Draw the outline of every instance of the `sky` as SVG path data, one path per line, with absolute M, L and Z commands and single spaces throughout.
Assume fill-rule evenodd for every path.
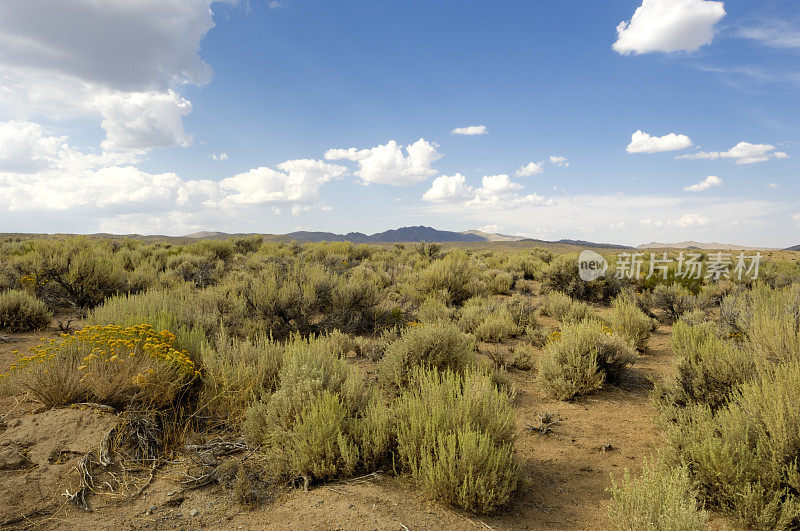
M 536 2 L 312 0 L 4 0 L 0 5 L 0 232 L 185 234 L 198 231 L 284 233 L 299 230 L 370 233 L 419 224 L 455 231 L 474 229 L 552 240 L 564 238 L 631 244 L 692 240 L 777 247 L 800 244 L 800 14 L 796 0 L 628 0 Z

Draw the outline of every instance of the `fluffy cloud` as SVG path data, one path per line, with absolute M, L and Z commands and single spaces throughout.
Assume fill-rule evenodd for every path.
M 47 0 L 6 0 L 0 4 L 0 106 L 10 115 L 20 118 L 41 115 L 51 118 L 97 117 L 108 134 L 103 146 L 110 150 L 147 150 L 161 147 L 189 145 L 190 138 L 184 131 L 182 118 L 191 111 L 191 104 L 170 90 L 172 86 L 188 83 L 202 85 L 210 79 L 211 70 L 198 56 L 202 38 L 213 26 L 210 0 L 131 0 L 124 2 L 102 2 L 95 0 L 78 0 L 54 3 Z
M 685 187 L 684 189 L 685 191 L 696 192 L 704 191 L 717 186 L 721 186 L 723 182 L 719 177 L 713 176 L 709 176 L 699 183 Z
M 471 126 L 463 127 L 458 127 L 452 130 L 451 133 L 459 135 L 483 135 L 488 133 L 487 127 L 484 125 L 475 125 Z
M 177 199 L 182 182 L 174 173 L 150 174 L 133 167 L 107 167 L 96 170 L 88 170 L 81 172 L 67 172 L 48 170 L 34 176 L 13 174 L 0 174 L 0 183 L 7 193 L 0 201 L 8 210 L 15 211 L 67 210 L 88 209 L 95 211 L 113 208 L 118 213 L 131 210 L 142 211 L 158 210 L 171 207 Z
M 228 160 L 229 156 L 226 152 L 222 152 L 220 153 L 213 153 L 210 155 L 210 159 L 216 161 L 223 161 Z
M 28 173 L 44 169 L 58 159 L 60 153 L 66 146 L 66 138 L 48 135 L 39 124 L 23 121 L 8 121 L 0 124 L 0 172 Z
M 687 228 L 703 226 L 707 225 L 711 222 L 709 218 L 695 213 L 690 213 L 684 215 L 678 219 L 669 223 L 669 224 L 677 226 L 683 228 Z
M 734 159 L 738 165 L 756 163 L 766 161 L 772 158 L 783 159 L 789 157 L 785 152 L 775 151 L 775 146 L 764 144 L 753 144 L 746 142 L 741 142 L 724 152 L 702 152 L 677 156 L 678 159 L 700 159 L 715 160 L 721 158 L 727 158 Z
M 523 188 L 521 184 L 513 182 L 509 176 L 505 174 L 483 176 L 481 186 L 476 188 L 466 184 L 466 178 L 458 173 L 452 176 L 441 176 L 436 178 L 429 189 L 423 195 L 423 200 L 433 203 L 457 203 L 466 207 L 477 208 L 499 207 L 506 208 L 517 208 L 525 206 L 547 205 L 553 203 L 538 194 L 521 195 L 517 192 Z
M 569 167 L 570 164 L 567 158 L 562 156 L 555 156 L 551 155 L 549 158 L 550 163 L 560 167 Z
M 0 61 L 4 68 L 19 67 L 75 77 L 89 83 L 125 92 L 165 90 L 174 82 L 203 84 L 210 79 L 210 68 L 198 57 L 201 39 L 213 26 L 210 0 L 130 0 L 123 2 L 102 2 L 95 0 L 73 0 L 69 2 L 54 2 L 47 0 L 5 0 L 0 5 Z
M 227 193 L 226 201 L 233 204 L 250 205 L 273 203 L 307 202 L 317 197 L 320 185 L 340 177 L 346 172 L 346 168 L 316 160 L 302 159 L 287 161 L 278 165 L 278 171 L 265 167 L 259 167 L 220 181 L 221 190 Z
M 423 194 L 423 200 L 431 202 L 455 202 L 467 200 L 474 197 L 474 188 L 466 184 L 466 179 L 460 172 L 452 176 L 442 175 L 433 180 L 431 187 Z
M 478 207 L 483 208 L 492 207 L 517 208 L 525 206 L 546 205 L 552 203 L 545 198 L 537 194 L 520 195 L 516 192 L 524 187 L 520 184 L 512 182 L 509 176 L 505 174 L 485 176 L 482 179 L 482 186 L 476 189 L 473 198 L 466 203 L 467 207 Z
M 522 166 L 520 169 L 516 170 L 515 175 L 519 177 L 529 176 L 542 173 L 544 171 L 543 167 L 543 163 L 528 162 L 530 163 Z
M 622 21 L 617 27 L 618 37 L 612 48 L 620 54 L 658 52 L 695 51 L 702 46 L 710 43 L 714 35 L 714 27 L 726 14 L 723 2 L 704 0 L 643 0 L 641 6 L 636 9 L 630 21 Z
M 182 118 L 192 111 L 191 103 L 170 90 L 164 93 L 154 92 L 140 92 L 102 97 L 98 98 L 98 107 L 104 118 L 101 125 L 107 134 L 106 139 L 102 144 L 103 148 L 110 151 L 131 150 L 141 150 L 177 146 L 185 147 L 191 145 L 191 137 L 185 133 Z
M 631 137 L 631 142 L 626 148 L 627 153 L 650 153 L 672 151 L 684 149 L 692 145 L 692 141 L 687 135 L 671 133 L 660 137 L 654 137 L 638 129 Z
M 315 205 L 320 187 L 325 183 L 341 177 L 348 171 L 344 167 L 317 160 L 300 159 L 283 162 L 275 168 L 260 167 L 216 182 L 209 180 L 184 180 L 174 173 L 148 173 L 129 164 L 137 160 L 136 155 L 105 152 L 101 154 L 85 153 L 70 145 L 66 137 L 50 135 L 41 125 L 32 122 L 12 121 L 0 123 L 0 203 L 0 209 L 19 212 L 67 212 L 97 217 L 147 213 L 194 212 L 200 210 L 212 210 L 225 215 L 231 210 L 243 211 L 242 206 L 254 208 L 264 205 L 284 205 L 304 209 Z
M 400 186 L 406 186 L 420 183 L 437 174 L 437 170 L 431 169 L 431 164 L 441 157 L 434 145 L 421 138 L 419 140 L 407 146 L 404 153 L 403 146 L 392 140 L 385 144 L 367 149 L 330 149 L 325 154 L 325 160 L 347 160 L 358 162 L 360 168 L 355 173 L 365 183 L 376 183 Z

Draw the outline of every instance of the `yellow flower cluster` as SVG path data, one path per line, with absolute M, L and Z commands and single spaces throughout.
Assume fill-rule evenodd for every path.
M 618 332 L 620 333 L 625 329 L 621 326 L 617 327 L 616 329 L 612 327 L 608 326 L 604 326 L 602 327 L 602 331 L 605 335 L 609 336 L 613 336 Z
M 48 280 L 44 279 L 37 281 L 33 275 L 24 275 L 20 277 L 20 284 L 23 286 L 33 287 L 38 286 L 40 287 L 46 285 L 48 282 Z
M 144 356 L 170 364 L 182 374 L 191 377 L 198 376 L 199 372 L 190 358 L 187 351 L 174 349 L 175 335 L 167 330 L 158 332 L 151 325 L 142 324 L 124 328 L 117 325 L 95 326 L 88 326 L 72 334 L 61 334 L 61 339 L 52 339 L 30 349 L 30 354 L 23 356 L 18 355 L 18 359 L 8 372 L 23 368 L 33 363 L 50 361 L 62 351 L 74 345 L 87 353 L 79 370 L 86 370 L 92 363 L 118 363 L 124 359 Z

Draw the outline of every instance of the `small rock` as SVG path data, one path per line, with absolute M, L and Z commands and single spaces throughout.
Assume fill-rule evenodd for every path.
M 150 506 L 146 512 L 148 513 L 146 514 L 152 514 L 156 512 L 157 510 L 157 506 L 153 505 L 151 506 Z
M 609 451 L 614 450 L 614 448 L 610 443 L 606 443 L 601 446 L 601 451 L 604 453 Z
M 199 512 L 197 508 L 193 508 L 189 513 L 189 515 L 193 517 L 196 516 Z

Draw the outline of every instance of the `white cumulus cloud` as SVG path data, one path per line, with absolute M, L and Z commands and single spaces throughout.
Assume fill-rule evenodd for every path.
M 266 167 L 259 167 L 220 181 L 220 189 L 226 193 L 226 201 L 234 204 L 253 205 L 271 203 L 306 202 L 316 198 L 321 185 L 342 176 L 346 172 L 346 168 L 316 160 L 302 159 L 287 161 L 278 165 L 276 170 Z
M 714 35 L 714 27 L 726 14 L 723 2 L 706 0 L 643 0 L 641 6 L 636 9 L 630 21 L 622 21 L 617 27 L 617 39 L 612 48 L 620 54 L 639 54 L 653 52 L 695 51 L 702 46 L 710 43 Z
M 552 155 L 548 158 L 550 163 L 560 167 L 569 167 L 570 164 L 567 158 L 562 156 L 556 156 Z
M 483 135 L 488 133 L 487 127 L 484 125 L 471 125 L 473 126 L 460 127 L 454 128 L 451 133 L 459 135 Z
M 679 227 L 686 228 L 704 226 L 710 224 L 710 218 L 694 213 L 690 213 L 684 215 L 678 219 L 670 222 L 671 225 L 675 225 Z
M 529 162 L 529 163 L 516 170 L 515 175 L 519 177 L 529 176 L 542 173 L 544 171 L 542 163 Z
M 358 162 L 360 168 L 354 173 L 365 183 L 376 183 L 400 186 L 406 186 L 420 183 L 437 174 L 437 170 L 431 168 L 432 163 L 441 157 L 434 145 L 421 138 L 405 148 L 394 140 L 390 140 L 386 144 L 367 149 L 330 149 L 325 154 L 325 160 L 347 160 Z
M 431 186 L 423 195 L 423 200 L 431 202 L 455 202 L 467 200 L 474 197 L 474 188 L 466 184 L 466 179 L 460 172 L 454 175 L 450 176 L 443 175 L 438 177 L 432 182 Z
M 708 176 L 707 178 L 700 182 L 696 184 L 688 186 L 684 188 L 685 191 L 696 192 L 704 191 L 709 189 L 713 187 L 721 186 L 723 182 L 719 177 L 715 176 Z
M 161 147 L 189 145 L 190 139 L 181 121 L 191 110 L 191 104 L 170 89 L 188 83 L 203 85 L 211 79 L 211 69 L 199 56 L 201 39 L 213 26 L 211 0 L 130 0 L 122 2 L 107 2 L 95 0 L 73 0 L 69 2 L 53 2 L 49 0 L 5 0 L 0 5 L 0 106 L 8 115 L 23 119 L 40 116 L 57 119 L 70 118 L 97 118 L 108 134 L 103 146 L 108 149 L 147 150 Z
M 177 146 L 188 147 L 191 143 L 191 137 L 185 133 L 182 118 L 191 112 L 192 106 L 190 102 L 182 98 L 170 89 L 166 92 L 143 92 L 109 95 L 98 98 L 97 106 L 103 116 L 102 127 L 106 132 L 106 139 L 101 146 L 108 151 L 139 150 Z
M 726 158 L 733 159 L 738 165 L 750 164 L 767 161 L 771 158 L 782 159 L 788 158 L 788 154 L 783 152 L 775 151 L 775 146 L 767 144 L 754 144 L 747 142 L 740 142 L 727 151 L 721 152 L 714 151 L 710 152 L 701 151 L 696 153 L 682 155 L 675 157 L 679 159 L 698 159 L 715 160 L 721 158 Z
M 28 173 L 43 169 L 50 165 L 57 160 L 62 149 L 66 148 L 66 137 L 53 136 L 46 133 L 40 124 L 24 121 L 10 121 L 0 123 L 0 172 Z
M 640 130 L 638 130 L 631 135 L 631 142 L 626 148 L 627 153 L 649 153 L 673 151 L 687 148 L 692 145 L 692 141 L 687 135 L 671 133 L 660 137 L 651 136 Z

